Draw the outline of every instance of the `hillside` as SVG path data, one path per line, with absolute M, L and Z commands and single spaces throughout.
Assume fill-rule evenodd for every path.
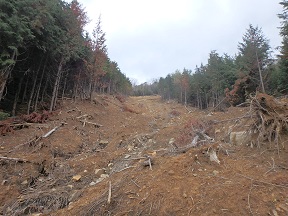
M 41 124 L 37 123 L 28 124 L 20 130 L 15 130 L 0 137 L 0 164 L 1 168 L 0 179 L 0 215 L 118 215 L 271 215 L 288 215 L 288 178 L 287 135 L 283 134 L 279 145 L 269 144 L 256 145 L 246 140 L 247 145 L 241 143 L 241 131 L 247 130 L 251 120 L 247 115 L 250 107 L 233 107 L 224 112 L 203 111 L 178 104 L 172 101 L 162 101 L 159 96 L 131 97 L 127 98 L 98 95 L 93 102 L 65 100 L 49 120 Z M 46 134 L 54 128 L 56 128 L 52 134 Z M 198 146 L 192 147 L 193 141 Z M 199 139 L 195 140 L 196 135 Z

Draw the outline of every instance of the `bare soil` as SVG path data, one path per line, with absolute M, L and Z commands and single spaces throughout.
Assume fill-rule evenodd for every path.
M 229 136 L 231 131 L 245 131 L 250 123 L 246 115 L 250 108 L 230 108 L 224 112 L 211 112 L 183 106 L 172 101 L 162 101 L 160 96 L 130 97 L 124 102 L 112 96 L 98 95 L 92 103 L 88 101 L 63 101 L 62 106 L 49 121 L 42 124 L 30 124 L 28 128 L 17 130 L 0 137 L 0 168 L 0 215 L 134 215 L 275 215 L 288 215 L 288 168 L 287 135 L 281 135 L 280 145 L 265 143 L 255 145 L 250 142 L 234 145 Z M 205 129 L 207 135 L 214 139 L 193 148 L 188 148 L 194 136 L 195 128 Z M 211 161 L 208 153 L 211 149 L 215 151 L 220 162 Z M 41 137 L 57 126 L 60 126 L 48 137 Z

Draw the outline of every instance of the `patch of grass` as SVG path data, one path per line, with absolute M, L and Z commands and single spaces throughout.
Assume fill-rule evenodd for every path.
M 6 119 L 10 116 L 9 113 L 7 113 L 0 111 L 0 121 L 1 121 Z

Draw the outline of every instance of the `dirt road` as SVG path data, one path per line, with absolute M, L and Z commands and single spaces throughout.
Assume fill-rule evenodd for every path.
M 185 107 L 172 101 L 164 102 L 157 96 L 141 97 L 119 98 L 97 95 L 93 103 L 86 101 L 72 102 L 68 100 L 63 102 L 62 107 L 49 121 L 43 124 L 32 124 L 27 128 L 17 130 L 0 138 L 1 173 L 0 178 L 0 215 L 23 215 L 39 213 L 45 215 L 214 215 L 288 215 L 288 195 L 287 152 L 284 148 L 278 153 L 274 148 L 250 148 L 245 145 L 235 146 L 229 144 L 229 130 L 243 130 L 243 122 L 236 118 L 244 115 L 248 111 L 244 108 L 230 108 L 226 113 L 201 111 L 191 107 Z M 196 148 L 188 147 L 195 137 L 195 130 L 205 130 L 206 135 L 213 139 Z M 216 153 L 220 163 L 210 160 L 211 149 Z M 56 126 L 57 130 L 47 137 L 42 137 Z

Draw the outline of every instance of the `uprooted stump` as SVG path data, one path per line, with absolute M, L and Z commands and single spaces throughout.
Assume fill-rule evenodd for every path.
M 274 142 L 277 146 L 279 151 L 279 142 L 281 134 L 287 133 L 288 129 L 288 109 L 287 104 L 277 100 L 273 97 L 266 94 L 261 93 L 257 93 L 253 98 L 251 95 L 251 103 L 250 105 L 251 111 L 255 116 L 254 120 L 250 127 L 250 131 L 254 136 L 255 134 L 257 139 L 258 145 L 263 142 L 268 141 L 270 143 Z

